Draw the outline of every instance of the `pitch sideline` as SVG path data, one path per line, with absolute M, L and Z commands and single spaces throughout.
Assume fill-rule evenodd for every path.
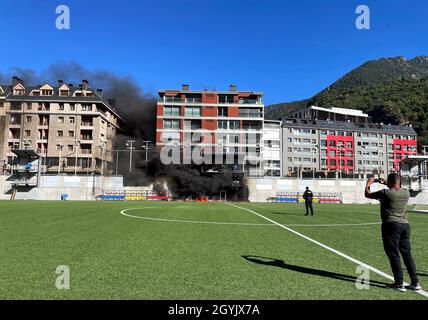
M 374 267 L 360 261 L 337 250 L 315 240 L 307 236 L 279 223 L 260 214 L 250 209 L 233 204 L 234 203 L 225 202 L 225 204 L 232 206 L 239 209 L 244 210 L 256 215 L 261 218 L 270 222 L 290 232 L 311 242 L 350 261 L 358 265 L 366 268 L 379 275 L 392 281 L 394 281 L 394 278 L 388 274 Z M 428 293 L 422 290 L 420 291 L 414 291 L 417 293 L 427 298 L 428 298 Z M 409 285 L 408 283 L 404 283 L 405 287 Z

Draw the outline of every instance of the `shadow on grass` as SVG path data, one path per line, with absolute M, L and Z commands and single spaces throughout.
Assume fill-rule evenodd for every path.
M 343 274 L 336 273 L 328 271 L 298 266 L 287 264 L 282 260 L 256 256 L 241 256 L 245 259 L 250 262 L 262 265 L 276 267 L 297 272 L 318 276 L 323 277 L 355 283 L 356 283 L 358 278 L 354 276 Z M 370 280 L 368 284 L 373 287 L 384 288 L 386 283 L 377 281 Z

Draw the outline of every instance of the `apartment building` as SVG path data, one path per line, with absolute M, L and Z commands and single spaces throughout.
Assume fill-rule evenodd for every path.
M 281 164 L 282 156 L 282 121 L 265 120 L 264 123 L 263 138 L 262 153 L 264 173 L 264 176 L 273 177 L 282 177 L 282 168 Z
M 65 84 L 61 79 L 55 86 L 48 84 L 37 86 L 28 86 L 19 78 L 13 77 L 11 85 L 0 85 L 0 159 L 3 164 L 3 170 L 13 167 L 15 155 L 14 150 L 34 150 L 40 157 L 44 173 L 108 173 L 112 171 L 113 155 L 108 151 L 113 149 L 113 143 L 117 133 L 122 131 L 124 123 L 114 108 L 113 101 L 104 99 L 102 89 L 94 90 L 89 86 L 89 82 L 84 79 L 80 85 Z
M 209 155 L 215 156 L 221 153 L 225 155 L 234 155 L 234 165 L 239 167 L 248 175 L 263 175 L 261 148 L 263 140 L 264 105 L 262 99 L 264 93 L 248 91 L 238 91 L 236 86 L 232 85 L 227 91 L 219 91 L 211 89 L 199 91 L 190 90 L 189 85 L 183 85 L 181 90 L 162 90 L 158 92 L 159 96 L 157 107 L 157 133 L 156 144 L 159 149 L 167 145 L 175 144 L 177 148 L 194 150 L 196 146 L 203 149 L 204 156 Z
M 358 173 L 384 174 L 400 171 L 399 164 L 407 155 L 417 155 L 417 134 L 411 126 L 402 126 L 367 123 L 361 123 L 307 119 L 283 119 L 283 169 L 284 175 L 298 175 L 302 176 L 304 172 L 322 172 L 326 174 L 332 172 L 353 174 Z

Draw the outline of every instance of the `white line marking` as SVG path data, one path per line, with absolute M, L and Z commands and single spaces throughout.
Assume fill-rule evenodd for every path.
M 275 227 L 278 226 L 272 223 L 266 224 L 249 223 L 229 222 L 217 222 L 185 220 L 169 219 L 139 216 L 129 214 L 125 213 L 132 210 L 153 209 L 158 209 L 163 207 L 139 207 L 137 208 L 133 208 L 123 209 L 120 213 L 125 216 L 133 218 L 155 221 L 168 222 L 185 223 L 202 224 L 225 225 L 230 225 L 253 226 Z M 340 224 L 286 224 L 283 226 L 296 227 L 340 227 L 361 226 L 365 226 L 378 225 L 381 223 L 378 222 L 374 223 Z M 189 206 L 185 208 L 190 208 Z
M 123 215 L 128 217 L 154 221 L 171 222 L 182 223 L 203 224 L 225 225 L 231 225 L 252 226 L 268 226 L 273 227 L 276 225 L 269 223 L 271 224 L 264 224 L 246 223 L 224 222 L 216 222 L 200 221 L 184 220 L 166 219 L 156 218 L 137 216 L 131 215 L 126 213 L 127 211 L 153 208 L 155 207 L 144 207 L 140 208 L 135 208 L 125 209 L 120 212 Z
M 298 232 L 292 229 L 280 224 L 275 221 L 268 218 L 250 209 L 243 207 L 230 203 L 226 203 L 226 204 L 237 208 L 243 210 L 247 211 L 256 215 L 294 234 L 322 247 L 327 250 L 332 252 L 360 266 L 362 266 L 374 272 L 375 273 L 388 279 L 394 281 L 393 277 L 378 269 L 360 261 L 341 252 L 328 246 L 321 243 Z M 414 291 L 423 296 L 428 298 L 428 293 L 422 290 L 420 291 Z M 409 285 L 408 283 L 404 283 L 405 287 Z

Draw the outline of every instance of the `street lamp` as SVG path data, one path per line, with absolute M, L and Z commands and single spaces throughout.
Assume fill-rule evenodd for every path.
M 341 180 L 343 176 L 342 171 L 342 152 L 344 149 L 343 145 L 342 147 L 341 145 L 338 149 L 339 153 L 339 176 Z
M 101 141 L 101 146 L 100 144 L 101 152 L 101 156 L 102 160 L 101 167 L 101 175 L 104 175 L 104 159 L 105 151 L 107 147 L 107 142 L 105 141 Z
M 143 149 L 145 149 L 145 165 L 146 173 L 147 175 L 148 163 L 148 157 L 149 143 L 150 145 L 151 141 L 143 141 L 144 144 Z
M 133 150 L 135 150 L 135 148 L 133 146 L 133 144 L 137 141 L 133 140 L 128 140 L 126 144 L 128 150 L 130 150 L 129 165 L 129 173 L 132 173 L 132 156 Z
M 61 162 L 62 152 L 63 146 L 61 142 L 58 146 L 59 150 L 59 156 L 58 171 L 58 175 L 62 174 L 61 173 Z
M 317 162 L 317 164 L 314 164 L 313 167 L 313 178 L 315 181 L 315 172 L 317 168 L 317 166 L 319 162 L 318 156 L 319 152 L 319 146 L 317 145 L 314 146 L 316 150 L 316 158 L 314 159 L 318 159 Z
M 366 157 L 365 159 L 366 153 L 366 146 L 362 146 L 363 152 L 363 161 L 362 159 L 363 167 L 363 179 L 366 180 L 366 165 L 365 167 L 366 161 Z
M 80 140 L 76 140 L 75 149 L 76 147 L 75 152 L 75 175 L 77 175 L 77 171 L 78 155 L 78 149 L 80 145 L 81 141 Z

